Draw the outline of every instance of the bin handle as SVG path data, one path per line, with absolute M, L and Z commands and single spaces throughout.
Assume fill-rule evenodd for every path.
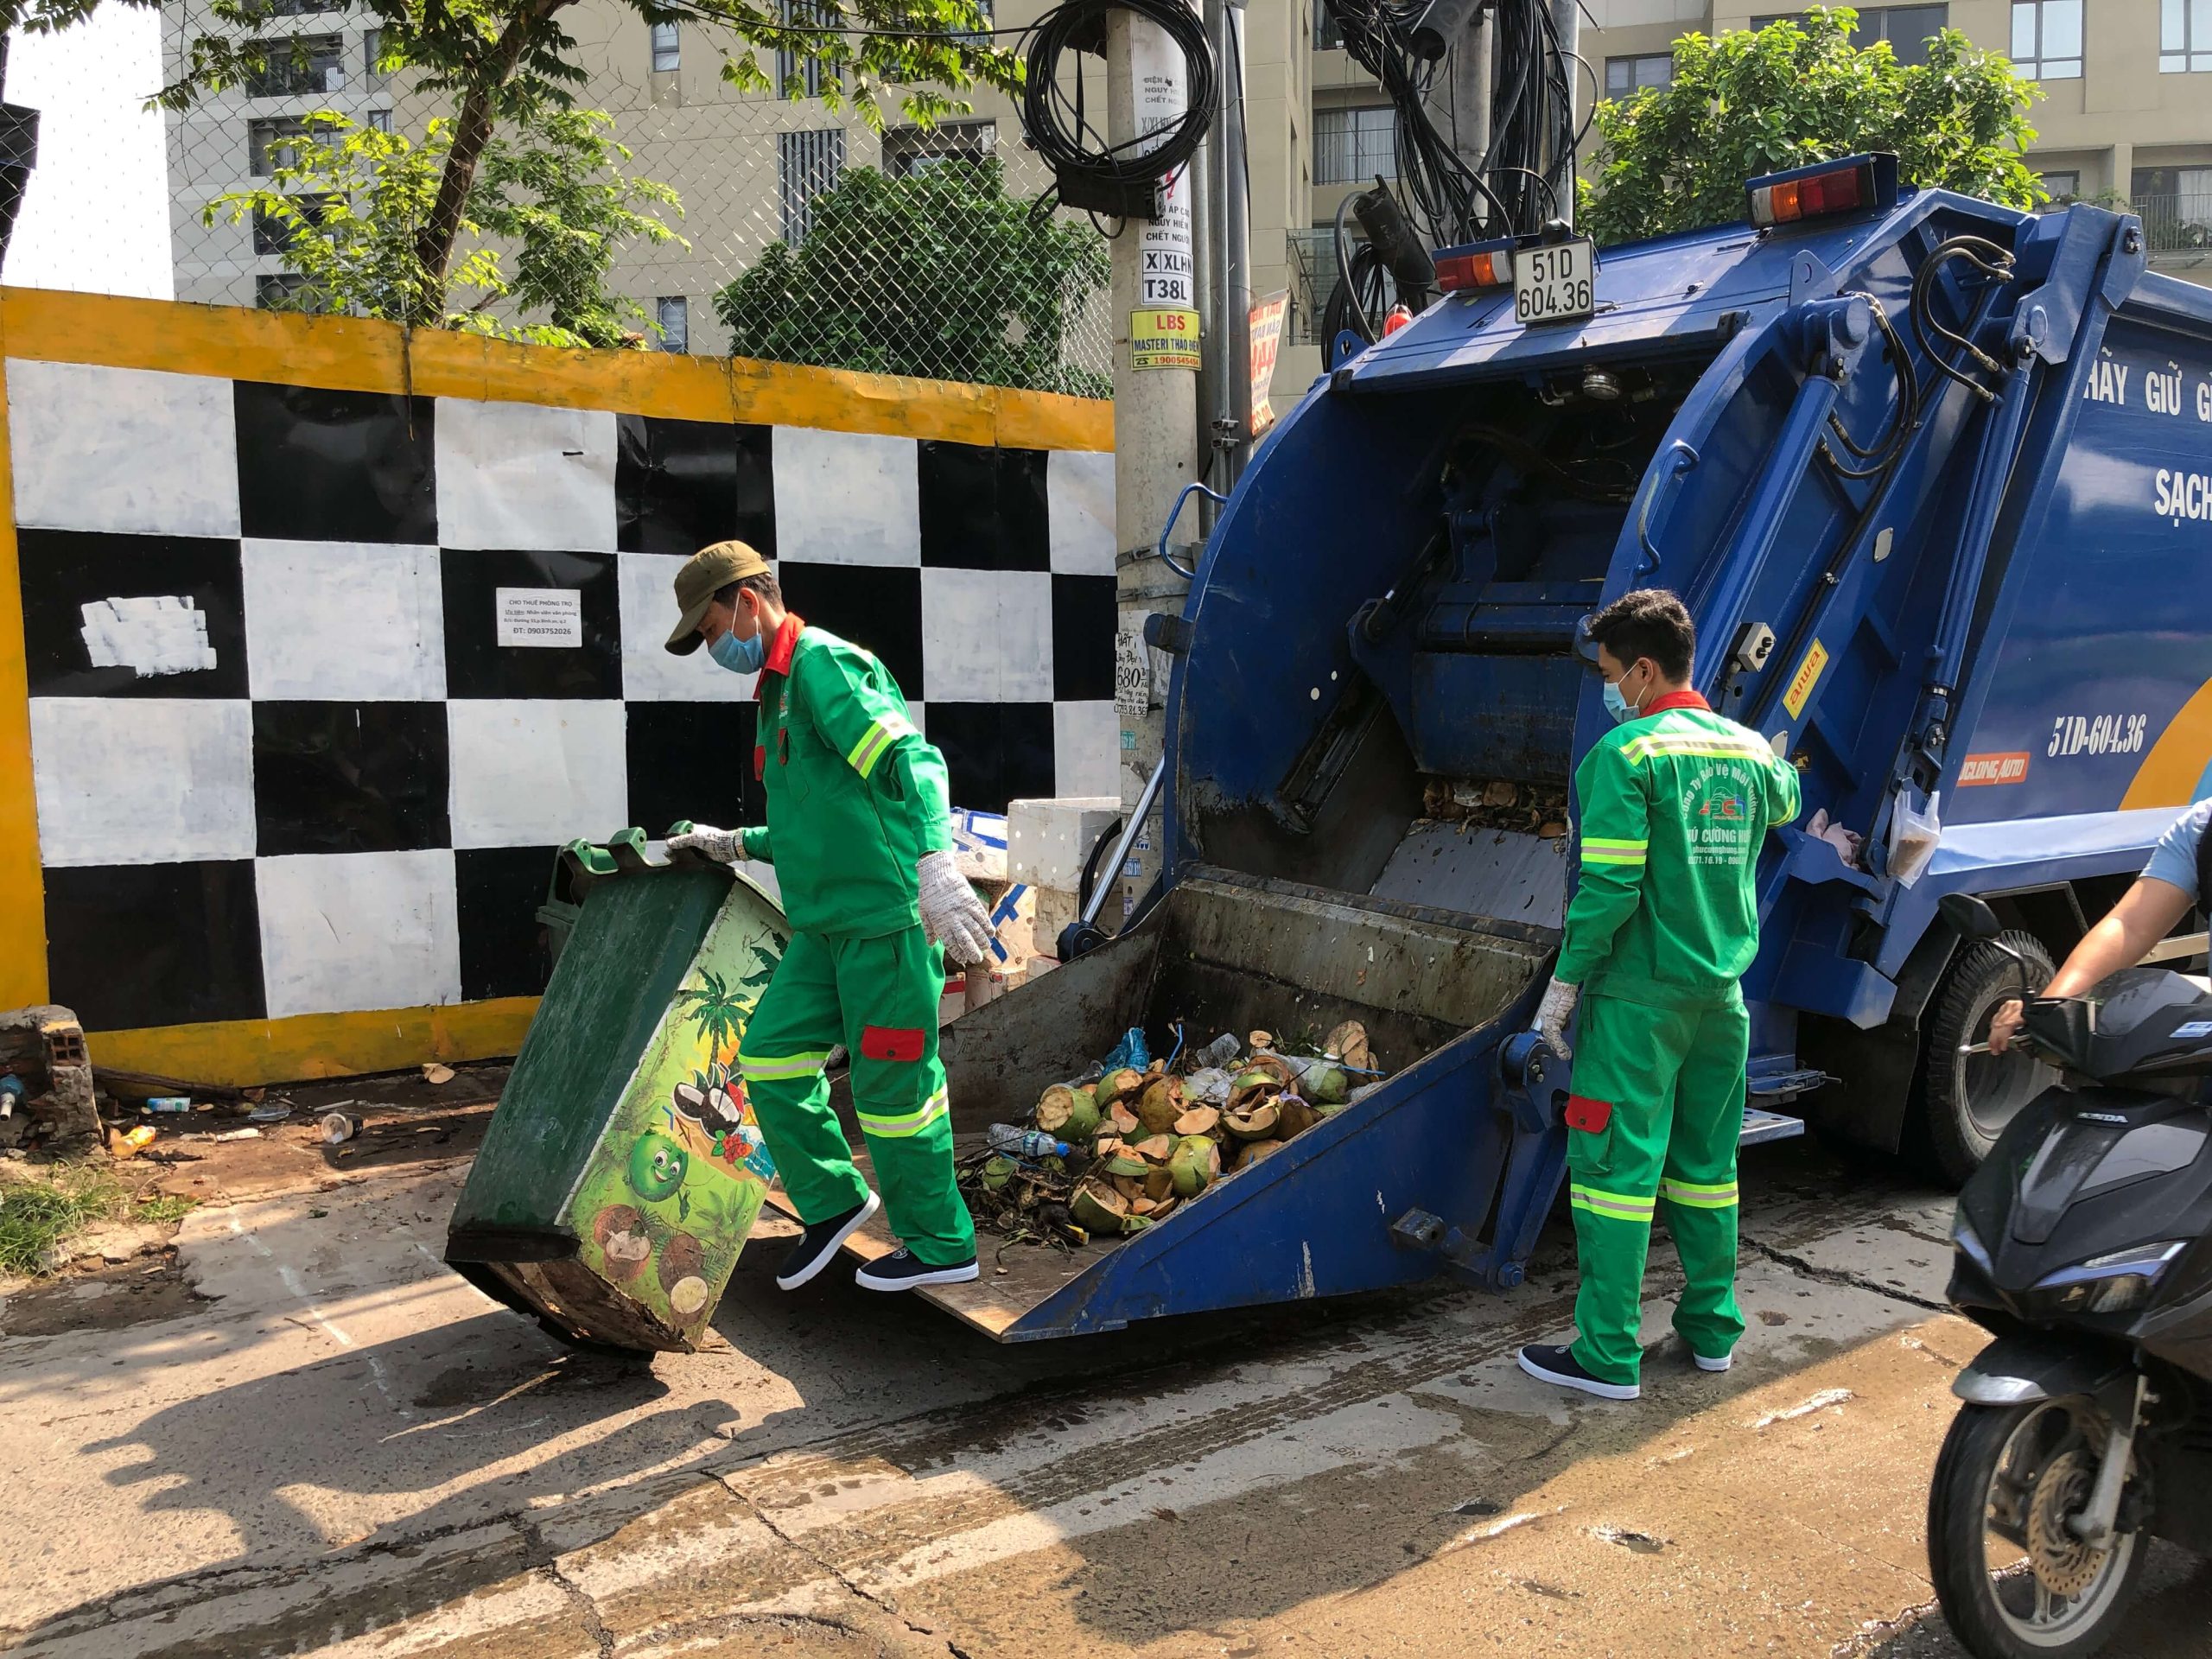
M 1181 564 L 1169 551 L 1169 537 L 1185 503 L 1192 493 L 1203 493 L 1216 505 L 1226 505 L 1228 497 L 1197 480 L 1185 485 L 1175 500 L 1155 547 L 1158 556 L 1172 571 L 1186 581 L 1195 580 L 1195 569 Z
M 1656 473 L 1645 493 L 1638 512 L 1637 532 L 1643 556 L 1636 574 L 1638 580 L 1656 571 L 1662 558 L 1650 534 L 1650 523 L 1657 499 L 1662 492 L 1700 464 L 1699 452 L 1687 442 L 1677 438 L 1670 444 L 1668 454 L 1669 464 L 1665 470 Z

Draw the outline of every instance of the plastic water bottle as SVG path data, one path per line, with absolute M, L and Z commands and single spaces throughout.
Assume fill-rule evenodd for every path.
M 988 1142 L 992 1152 L 1014 1158 L 1038 1159 L 1052 1156 L 1067 1156 L 1072 1149 L 1070 1145 L 1040 1130 L 1025 1130 L 1014 1125 L 995 1122 L 987 1130 Z

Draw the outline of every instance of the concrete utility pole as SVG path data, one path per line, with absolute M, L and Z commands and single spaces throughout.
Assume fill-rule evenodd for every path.
M 1186 171 L 1167 188 L 1166 213 L 1157 221 L 1127 220 L 1113 244 L 1110 294 L 1115 321 L 1116 506 L 1117 547 L 1116 694 L 1123 810 L 1132 812 L 1162 752 L 1166 664 L 1142 642 L 1144 619 L 1154 612 L 1179 615 L 1188 586 L 1160 560 L 1154 548 L 1179 493 L 1198 477 L 1198 437 L 1196 378 L 1199 340 L 1192 227 L 1192 181 Z M 1186 106 L 1187 80 L 1180 51 L 1156 24 L 1117 7 L 1108 20 L 1108 138 L 1116 147 L 1176 121 Z M 1101 915 L 1102 925 L 1116 928 L 1160 871 L 1161 840 L 1156 804 L 1120 871 L 1101 874 L 1119 880 L 1123 901 Z M 1179 542 L 1195 541 L 1198 520 L 1187 515 L 1177 524 Z
M 1204 0 L 1204 20 L 1217 59 L 1221 105 L 1204 153 L 1209 212 L 1207 227 L 1209 386 L 1213 394 L 1201 436 L 1224 464 L 1208 468 L 1210 483 L 1226 493 L 1239 475 L 1251 447 L 1249 175 L 1245 114 L 1243 0 Z
M 1493 30 L 1489 6 L 1478 6 L 1468 19 L 1464 32 L 1452 45 L 1426 100 L 1431 120 L 1439 130 L 1449 135 L 1455 152 L 1473 171 L 1483 172 L 1491 146 Z

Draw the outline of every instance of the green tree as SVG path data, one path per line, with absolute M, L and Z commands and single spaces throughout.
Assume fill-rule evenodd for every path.
M 1019 56 L 992 47 L 978 0 L 621 0 L 646 22 L 682 22 L 722 54 L 721 78 L 741 89 L 807 95 L 799 73 L 776 88 L 760 66 L 762 54 L 789 53 L 794 64 L 818 64 L 819 99 L 830 109 L 849 108 L 880 127 L 887 99 L 920 125 L 970 107 L 950 96 L 979 83 L 1014 92 L 1022 81 Z M 433 277 L 445 275 L 475 199 L 476 175 L 499 124 L 521 125 L 569 105 L 586 79 L 561 16 L 579 0 L 356 0 L 350 10 L 379 29 L 380 70 L 410 75 L 415 90 L 451 97 L 454 106 L 435 194 L 416 231 L 416 257 Z M 207 15 L 216 27 L 191 41 L 183 73 L 161 94 L 168 108 L 187 108 L 205 94 L 245 83 L 287 55 L 302 61 L 297 35 L 268 35 L 276 0 L 207 0 Z M 99 0 L 0 0 L 0 23 L 24 16 L 70 21 Z
M 1839 7 L 1715 38 L 1692 33 L 1675 42 L 1672 85 L 1595 107 L 1598 144 L 1581 194 L 1580 224 L 1605 245 L 1740 220 L 1747 178 L 1859 151 L 1895 150 L 1904 184 L 1953 190 L 2023 209 L 2035 205 L 2042 193 L 2022 154 L 2036 135 L 2024 113 L 2041 89 L 2017 73 L 2005 56 L 1980 49 L 1955 29 L 1933 37 L 1925 65 L 1899 65 L 1886 41 L 1859 48 L 1850 43 L 1856 11 Z
M 616 346 L 638 341 L 641 308 L 607 293 L 607 277 L 618 251 L 630 242 L 682 243 L 673 229 L 640 207 L 682 208 L 669 187 L 622 175 L 632 152 L 613 140 L 604 112 L 548 108 L 524 119 L 515 137 L 495 137 L 486 147 L 455 236 L 464 243 L 457 262 L 438 272 L 420 259 L 418 232 L 435 206 L 450 158 L 454 124 L 433 118 L 421 140 L 359 126 L 333 111 L 313 114 L 265 187 L 226 194 L 204 210 L 209 224 L 226 211 L 235 223 L 251 214 L 279 229 L 284 264 L 304 278 L 299 304 L 308 308 L 350 311 L 421 327 L 448 327 L 569 346 Z M 505 298 L 530 321 L 503 327 L 485 308 Z M 512 275 L 505 266 L 503 247 L 512 249 Z
M 988 160 L 944 163 L 900 178 L 856 168 L 810 204 L 810 230 L 798 244 L 772 242 L 752 267 L 717 293 L 715 309 L 732 332 L 732 355 L 1104 397 L 1111 393 L 1106 376 L 1065 362 L 1065 340 L 1083 302 L 1109 275 L 1108 246 L 1089 226 L 1063 223 L 1007 192 L 1001 163 Z

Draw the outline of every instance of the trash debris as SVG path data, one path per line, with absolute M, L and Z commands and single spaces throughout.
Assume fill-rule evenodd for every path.
M 256 1123 L 270 1123 L 284 1122 L 293 1115 L 293 1107 L 288 1103 L 272 1103 L 256 1107 L 247 1114 L 250 1122 Z
M 1482 780 L 1448 779 L 1431 777 L 1424 784 L 1423 816 L 1427 821 L 1526 834 L 1550 840 L 1565 836 L 1567 826 L 1567 799 L 1564 789 L 1503 779 Z
M 442 1084 L 451 1081 L 455 1075 L 454 1068 L 439 1063 L 432 1062 L 424 1064 L 422 1068 L 422 1075 L 426 1082 L 434 1085 Z
M 958 1185 L 979 1226 L 1009 1240 L 1074 1249 L 1093 1233 L 1116 1238 L 1141 1231 L 1336 1113 L 1382 1081 L 1363 1025 L 1347 1020 L 1318 1039 L 1256 1028 L 1242 1038 L 1229 1033 L 1185 1054 L 1178 1023 L 1176 1049 L 1166 1060 L 1150 1059 L 1143 1031 L 1130 1029 L 1095 1077 L 1044 1085 L 1027 1124 L 993 1124 L 983 1149 L 957 1160 Z M 1349 1086 L 1354 1073 L 1376 1077 L 1358 1090 Z
M 1806 834 L 1809 838 L 1825 841 L 1834 847 L 1847 866 L 1856 868 L 1864 868 L 1861 861 L 1862 837 L 1830 820 L 1827 809 L 1817 810 L 1806 826 Z
M 16 1109 L 26 1097 L 27 1087 L 20 1077 L 12 1072 L 0 1077 L 0 1119 L 11 1117 Z
M 144 1109 L 150 1113 L 163 1114 L 182 1114 L 193 1111 L 193 1103 L 188 1097 L 177 1096 L 149 1097 L 144 1103 Z
M 324 1142 L 332 1145 L 340 1144 L 358 1135 L 365 1126 L 365 1120 L 360 1115 L 338 1110 L 325 1112 L 319 1122 Z
M 252 1126 L 217 1133 L 213 1138 L 218 1141 L 235 1141 L 263 1138 L 261 1130 Z
M 134 1156 L 155 1141 L 158 1133 L 152 1125 L 141 1125 L 128 1131 L 112 1135 L 109 1143 L 110 1153 L 118 1160 Z

